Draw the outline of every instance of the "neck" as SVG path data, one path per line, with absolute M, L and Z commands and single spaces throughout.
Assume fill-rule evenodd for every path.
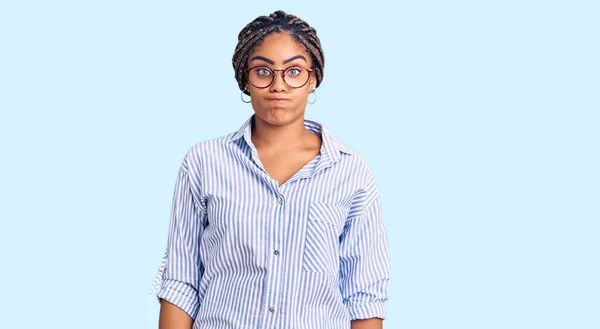
M 288 150 L 304 143 L 309 136 L 306 134 L 311 134 L 304 125 L 304 118 L 302 116 L 290 123 L 285 125 L 272 125 L 254 116 L 254 123 L 252 127 L 252 143 L 258 148 L 268 148 L 272 150 Z

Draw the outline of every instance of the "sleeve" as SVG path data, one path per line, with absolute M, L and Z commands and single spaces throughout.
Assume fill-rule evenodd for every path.
M 192 192 L 194 187 L 184 166 L 179 169 L 173 195 L 167 247 L 152 286 L 151 292 L 156 291 L 156 297 L 159 302 L 164 299 L 180 308 L 195 319 L 199 308 L 199 299 L 198 294 L 199 280 L 204 270 L 199 255 L 199 244 L 203 230 L 203 220 L 205 212 L 196 201 Z
M 373 177 L 369 170 L 368 176 L 369 180 L 365 189 L 358 198 L 358 200 L 354 206 L 356 215 L 348 219 L 340 239 L 340 287 L 344 302 L 349 312 L 351 320 L 359 319 L 378 318 L 385 319 L 387 315 L 387 290 L 390 280 L 390 270 L 388 240 L 383 218 L 379 194 Z

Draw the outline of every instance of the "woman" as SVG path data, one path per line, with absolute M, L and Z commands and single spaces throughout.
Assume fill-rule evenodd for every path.
M 316 100 L 314 92 L 323 79 L 324 56 L 316 31 L 301 19 L 280 10 L 270 15 L 258 17 L 240 32 L 233 59 L 233 65 L 243 100 L 252 104 L 254 113 L 238 131 L 219 138 L 198 143 L 188 150 L 179 169 L 173 200 L 167 249 L 154 284 L 160 304 L 159 329 L 187 328 L 220 329 L 274 328 L 281 329 L 380 329 L 386 314 L 387 287 L 390 279 L 387 237 L 381 212 L 379 193 L 369 165 L 363 158 L 346 147 L 321 124 L 304 118 L 306 103 Z

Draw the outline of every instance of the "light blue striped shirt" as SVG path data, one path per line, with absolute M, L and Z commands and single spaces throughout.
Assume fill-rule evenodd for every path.
M 260 162 L 257 151 L 251 140 L 251 130 L 255 116 L 251 116 L 238 131 L 219 138 L 197 143 L 188 150 L 178 171 L 172 204 L 167 248 L 152 286 L 158 300 L 164 299 L 178 306 L 194 319 L 193 329 L 349 329 L 351 319 L 386 318 L 387 289 L 390 279 L 388 240 L 381 209 L 380 198 L 374 176 L 366 160 L 346 147 L 319 122 L 304 119 L 306 129 L 322 137 L 320 153 L 282 185 L 270 177 Z

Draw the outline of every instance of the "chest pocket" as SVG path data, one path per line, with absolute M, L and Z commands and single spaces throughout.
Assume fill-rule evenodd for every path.
M 320 202 L 311 202 L 309 206 L 302 266 L 303 271 L 319 273 L 326 273 L 332 275 L 337 275 L 339 271 L 339 237 L 342 232 L 349 209 L 340 205 L 336 205 Z

